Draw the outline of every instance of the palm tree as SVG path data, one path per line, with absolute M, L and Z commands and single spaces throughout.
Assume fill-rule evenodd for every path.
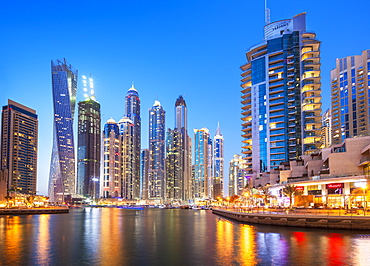
M 9 191 L 7 191 L 7 195 L 3 198 L 6 200 L 6 207 L 9 207 L 9 201 L 13 198 L 9 195 Z
M 292 207 L 292 200 L 294 196 L 298 196 L 303 194 L 304 193 L 300 190 L 297 190 L 295 185 L 287 184 L 283 189 L 283 191 L 282 191 L 285 196 L 289 197 L 289 203 L 291 209 Z
M 264 202 L 265 207 L 267 204 L 268 198 L 272 196 L 271 194 L 270 187 L 267 185 L 260 187 L 259 190 L 260 194 L 264 195 L 263 196 Z

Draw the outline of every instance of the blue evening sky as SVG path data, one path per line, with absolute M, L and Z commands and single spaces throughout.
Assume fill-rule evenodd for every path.
M 102 104 L 102 125 L 112 116 L 117 122 L 123 115 L 124 98 L 133 80 L 141 98 L 142 136 L 142 148 L 148 147 L 148 110 L 158 98 L 166 111 L 166 127 L 174 128 L 174 102 L 179 95 L 184 95 L 188 108 L 189 134 L 193 139 L 193 128 L 209 128 L 213 138 L 218 121 L 225 139 L 225 176 L 228 176 L 228 165 L 233 155 L 241 152 L 240 97 L 240 66 L 245 63 L 245 53 L 249 47 L 262 41 L 264 21 L 264 1 L 217 0 L 155 1 L 136 0 L 132 1 L 92 0 L 40 1 L 0 0 L 1 61 L 0 66 L 0 105 L 7 105 L 7 99 L 11 99 L 36 110 L 39 118 L 38 194 L 47 194 L 47 188 L 52 142 L 53 113 L 52 106 L 50 60 L 66 58 L 79 72 L 79 83 L 78 100 L 82 99 L 81 75 L 92 73 L 95 83 L 97 100 Z M 330 108 L 330 91 L 329 76 L 337 58 L 360 54 L 362 50 L 370 49 L 370 20 L 368 15 L 369 1 L 321 0 L 302 1 L 292 0 L 268 0 L 272 21 L 290 18 L 302 12 L 307 12 L 307 29 L 317 33 L 317 38 L 322 41 L 322 72 L 323 110 Z

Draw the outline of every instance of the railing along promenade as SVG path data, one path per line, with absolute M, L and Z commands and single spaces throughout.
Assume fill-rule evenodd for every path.
M 0 215 L 12 215 L 31 214 L 50 214 L 65 213 L 69 213 L 69 208 L 64 206 L 51 206 L 47 207 L 36 207 L 32 208 L 22 207 L 14 208 L 16 207 L 6 208 L 0 208 Z
M 368 210 L 364 211 L 361 209 L 352 209 L 348 210 L 342 209 L 278 209 L 256 208 L 234 207 L 213 207 L 212 212 L 215 214 L 242 222 L 268 225 L 291 226 L 305 227 L 322 228 L 345 229 L 356 230 L 370 230 L 370 216 Z

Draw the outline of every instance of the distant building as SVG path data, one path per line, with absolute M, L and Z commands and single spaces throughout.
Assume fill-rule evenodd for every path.
M 76 192 L 75 183 L 76 176 L 75 173 L 75 154 L 73 128 L 73 120 L 76 100 L 77 80 L 78 71 L 72 68 L 72 66 L 67 64 L 65 58 L 64 61 L 56 60 L 55 62 L 51 61 L 52 81 L 53 107 L 54 111 L 53 144 L 50 168 L 49 181 L 49 196 L 51 202 L 64 202 L 67 196 L 71 197 Z
M 281 163 L 296 159 L 303 154 L 309 154 L 319 150 L 321 143 L 321 90 L 320 47 L 321 43 L 316 37 L 315 33 L 306 31 L 306 14 L 302 13 L 290 19 L 282 20 L 265 25 L 264 30 L 264 41 L 260 44 L 251 47 L 246 54 L 247 63 L 241 67 L 242 71 L 242 95 L 241 99 L 242 107 L 242 151 L 249 174 L 255 179 L 261 173 L 278 167 Z
M 37 167 L 38 132 L 38 117 L 35 110 L 20 104 L 11 100 L 8 100 L 8 105 L 2 107 L 1 132 L 1 140 L 0 193 L 0 197 L 10 191 L 18 192 L 23 194 L 36 195 Z
M 245 160 L 242 159 L 242 156 L 236 154 L 232 160 L 230 161 L 229 168 L 229 196 L 236 195 L 241 195 L 246 185 L 248 185 L 248 176 L 245 176 L 246 172 L 245 171 Z
M 331 146 L 332 144 L 332 114 L 331 109 L 329 109 L 323 113 L 322 116 L 322 128 L 321 132 L 322 138 L 322 143 L 321 148 L 326 148 Z
M 78 140 L 77 163 L 77 194 L 90 198 L 99 198 L 100 178 L 101 138 L 101 126 L 100 105 L 92 92 L 90 96 L 85 92 L 85 100 L 78 103 Z M 84 91 L 87 90 L 87 84 L 89 84 L 89 90 L 93 92 L 93 80 L 90 77 L 87 83 L 87 78 L 83 76 Z
M 125 194 L 126 199 L 140 199 L 140 164 L 141 142 L 141 128 L 140 105 L 140 100 L 138 92 L 133 85 L 128 91 L 125 98 L 125 116 L 132 121 L 131 122 L 132 131 L 130 130 L 132 137 L 132 159 L 125 163 L 131 164 L 128 166 L 132 171 L 132 175 L 128 177 L 123 176 L 125 181 L 130 183 L 126 184 L 126 186 L 128 189 Z
M 150 199 L 156 199 L 163 200 L 165 196 L 166 185 L 165 176 L 165 112 L 162 107 L 159 101 L 155 101 L 154 105 L 149 111 L 149 179 L 148 190 Z
M 149 177 L 149 149 L 142 149 L 141 154 L 141 199 L 147 200 L 149 197 L 148 189 Z
M 104 126 L 103 137 L 103 164 L 102 197 L 106 198 L 113 197 L 121 197 L 122 191 L 121 168 L 121 145 L 119 132 L 119 128 L 117 124 L 114 119 L 109 119 Z
M 209 130 L 205 128 L 200 129 L 194 129 L 194 173 L 193 188 L 194 198 L 199 199 L 203 199 L 212 198 L 209 181 L 208 171 L 208 167 L 209 159 L 208 161 L 209 153 L 208 145 L 210 139 L 209 134 Z
M 336 68 L 331 71 L 331 95 L 333 127 L 332 138 L 334 145 L 343 142 L 346 138 L 350 138 L 358 136 L 365 136 L 370 135 L 370 106 L 368 89 L 370 85 L 370 50 L 364 50 L 361 55 L 350 56 L 336 60 Z
M 171 201 L 178 200 L 180 201 L 183 200 L 182 187 L 183 189 L 182 182 L 183 172 L 182 157 L 183 153 L 182 152 L 182 134 L 178 130 L 174 130 L 169 129 L 167 130 L 166 147 L 166 196 L 165 198 Z
M 224 137 L 222 136 L 220 127 L 219 124 L 216 130 L 216 134 L 213 141 L 213 198 L 216 199 L 219 197 L 223 197 L 224 193 L 223 189 L 224 181 Z

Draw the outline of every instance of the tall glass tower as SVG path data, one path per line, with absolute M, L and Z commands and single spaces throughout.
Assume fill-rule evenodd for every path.
M 336 65 L 335 69 L 331 70 L 331 88 L 332 124 L 332 138 L 333 144 L 338 144 L 342 142 L 347 138 L 370 135 L 370 103 L 369 99 L 370 95 L 369 91 L 370 87 L 370 50 L 365 50 L 360 55 L 350 56 L 336 60 Z
M 94 87 L 92 78 L 87 79 L 86 76 L 82 76 L 83 80 L 83 86 L 85 93 L 85 100 L 78 103 L 78 141 L 77 164 L 77 194 L 94 199 L 99 198 L 100 178 L 100 161 L 101 155 L 100 151 L 101 137 L 101 128 L 100 105 L 96 100 L 94 93 Z M 88 90 L 90 91 L 90 95 L 88 94 Z
M 149 197 L 148 189 L 149 179 L 149 149 L 142 149 L 141 154 L 141 190 L 141 199 L 147 200 Z
M 182 162 L 183 162 L 182 158 L 183 154 L 182 150 L 182 134 L 176 129 L 174 130 L 168 129 L 167 133 L 166 148 L 166 199 L 173 201 L 183 201 L 183 188 L 182 184 L 183 180 L 183 166 Z
M 175 103 L 175 130 L 181 133 L 181 139 L 182 137 L 181 146 L 182 144 L 181 151 L 182 155 L 181 156 L 181 167 L 182 171 L 181 176 L 181 182 L 182 186 L 181 191 L 181 198 L 184 200 L 188 200 L 192 198 L 192 188 L 191 184 L 192 180 L 191 173 L 192 175 L 191 154 L 191 139 L 188 135 L 187 124 L 187 108 L 186 103 L 182 96 L 179 96 Z
M 118 124 L 111 117 L 104 126 L 103 137 L 103 174 L 102 195 L 104 198 L 115 197 L 121 197 L 122 190 L 121 173 L 121 146 L 119 130 Z
M 218 125 L 214 139 L 213 144 L 213 178 L 213 198 L 216 199 L 223 196 L 224 174 L 224 137 L 222 136 L 220 126 Z
M 141 141 L 141 128 L 140 105 L 140 101 L 138 91 L 134 88 L 134 84 L 132 86 L 128 91 L 125 98 L 125 113 L 127 118 L 131 120 L 132 132 L 132 143 L 133 149 L 132 158 L 130 162 L 130 167 L 132 170 L 132 179 L 128 181 L 127 187 L 129 187 L 129 191 L 125 198 L 132 199 L 140 199 L 140 163 Z
M 78 72 L 72 68 L 72 66 L 67 64 L 66 60 L 62 60 L 51 61 L 53 103 L 54 112 L 53 143 L 49 180 L 49 196 L 51 202 L 64 202 L 67 196 L 70 197 L 75 193 L 75 159 L 74 148 L 73 125 L 73 120 L 76 100 L 77 80 L 77 76 Z
M 162 107 L 159 101 L 155 101 L 154 105 L 149 111 L 149 189 L 149 199 L 158 199 L 163 200 L 165 195 L 165 132 L 165 112 Z
M 35 110 L 27 107 L 11 100 L 8 100 L 8 105 L 2 107 L 1 132 L 1 156 L 0 175 L 3 174 L 7 183 L 7 190 L 30 195 L 36 195 L 37 163 L 38 133 L 38 117 Z
M 194 198 L 199 199 L 205 199 L 213 197 L 210 192 L 210 187 L 208 166 L 209 162 L 208 158 L 209 154 L 208 144 L 210 139 L 209 136 L 209 131 L 205 127 L 201 129 L 194 129 L 194 163 L 193 167 L 194 169 L 194 173 L 193 188 Z
M 294 160 L 303 154 L 309 154 L 319 150 L 321 143 L 321 90 L 320 57 L 320 42 L 316 38 L 316 33 L 306 31 L 306 14 L 302 13 L 292 18 L 267 24 L 264 28 L 264 40 L 261 44 L 254 46 L 246 53 L 247 63 L 241 67 L 242 71 L 242 120 L 243 155 L 246 162 L 248 174 L 255 179 L 261 172 L 266 172 L 286 161 Z

